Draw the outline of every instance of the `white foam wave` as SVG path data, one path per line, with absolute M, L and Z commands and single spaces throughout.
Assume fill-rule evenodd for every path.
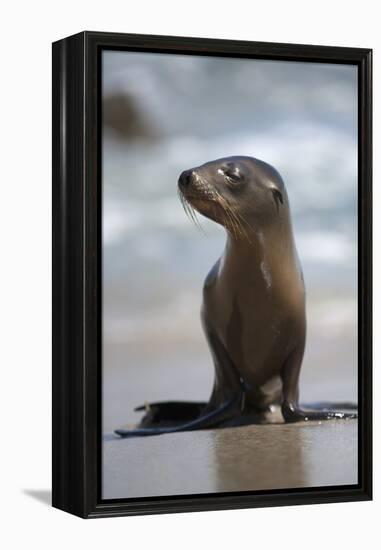
M 336 232 L 321 231 L 319 232 L 304 232 L 297 236 L 297 246 L 300 256 L 304 261 L 321 262 L 325 262 L 331 264 L 347 262 L 353 262 L 356 257 L 356 250 L 352 243 L 346 235 Z

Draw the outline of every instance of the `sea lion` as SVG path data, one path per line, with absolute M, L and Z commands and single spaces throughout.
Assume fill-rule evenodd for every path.
M 145 408 L 147 413 L 138 427 L 132 430 L 120 429 L 115 431 L 120 436 L 148 435 L 198 429 L 232 426 L 264 420 L 268 411 L 279 405 L 285 422 L 356 418 L 356 412 L 340 412 L 331 408 L 354 409 L 355 405 L 344 403 L 332 405 L 326 403 L 314 408 L 302 408 L 299 404 L 299 377 L 305 348 L 306 326 L 305 288 L 302 271 L 294 240 L 289 202 L 285 185 L 278 171 L 266 162 L 250 157 L 236 156 L 215 160 L 181 173 L 178 183 L 179 194 L 185 209 L 192 217 L 195 211 L 226 227 L 227 236 L 226 246 L 223 254 L 210 271 L 204 283 L 201 320 L 213 359 L 215 370 L 214 386 L 208 403 L 188 403 L 178 402 L 154 403 Z

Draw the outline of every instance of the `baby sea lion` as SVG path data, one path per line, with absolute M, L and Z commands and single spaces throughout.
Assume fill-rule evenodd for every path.
M 281 175 L 269 164 L 251 157 L 239 156 L 219 159 L 183 172 L 178 181 L 180 197 L 185 208 L 192 217 L 195 211 L 226 227 L 227 237 L 224 253 L 209 272 L 204 284 L 201 316 L 203 328 L 212 354 L 215 370 L 214 386 L 208 403 L 177 402 L 153 403 L 146 407 L 146 415 L 136 429 L 120 429 L 115 431 L 119 436 L 150 435 L 180 431 L 231 426 L 264 421 L 267 413 L 275 405 L 280 406 L 284 422 L 356 418 L 356 412 L 341 412 L 332 409 L 355 409 L 355 405 L 345 403 L 302 408 L 299 404 L 299 379 L 306 341 L 306 319 L 305 288 L 302 271 L 294 241 L 288 196 Z

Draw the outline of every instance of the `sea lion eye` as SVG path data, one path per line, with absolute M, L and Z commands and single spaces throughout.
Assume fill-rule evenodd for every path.
M 283 196 L 281 192 L 277 189 L 275 189 L 275 188 L 271 190 L 273 194 L 274 199 L 278 210 L 279 210 L 279 203 L 282 204 L 283 204 Z
M 224 173 L 225 179 L 226 177 L 227 182 L 234 185 L 242 182 L 243 178 L 243 176 L 234 165 L 232 166 L 228 166 Z

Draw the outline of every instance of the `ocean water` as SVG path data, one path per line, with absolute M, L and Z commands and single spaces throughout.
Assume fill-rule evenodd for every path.
M 123 420 L 133 421 L 132 407 L 141 401 L 162 398 L 207 398 L 213 375 L 210 357 L 201 330 L 199 316 L 203 279 L 224 248 L 225 230 L 207 219 L 200 219 L 203 231 L 198 230 L 187 218 L 177 197 L 177 181 L 180 171 L 216 158 L 233 155 L 250 155 L 275 165 L 285 181 L 290 201 L 296 242 L 306 281 L 308 336 L 302 387 L 309 398 L 355 399 L 357 388 L 357 74 L 355 66 L 183 56 L 154 55 L 125 52 L 103 52 L 103 75 L 104 124 L 103 133 L 103 175 L 104 419 L 105 431 Z M 123 107 L 128 106 L 133 116 L 124 118 Z

